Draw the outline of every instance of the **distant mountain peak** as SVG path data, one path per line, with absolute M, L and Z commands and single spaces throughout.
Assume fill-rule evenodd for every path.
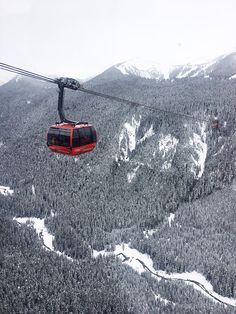
M 118 64 L 113 67 L 118 70 L 120 73 L 127 76 L 135 76 L 148 79 L 164 80 L 171 79 L 196 78 L 196 77 L 209 78 L 218 77 L 232 79 L 236 78 L 236 53 L 229 53 L 231 54 L 223 55 L 206 63 L 196 64 L 174 65 L 159 63 L 149 60 L 138 58 L 132 59 Z
M 122 74 L 127 75 L 134 75 L 149 79 L 168 79 L 169 75 L 172 70 L 173 66 L 161 63 L 157 63 L 153 61 L 145 59 L 139 58 L 134 58 L 119 64 L 115 66 Z

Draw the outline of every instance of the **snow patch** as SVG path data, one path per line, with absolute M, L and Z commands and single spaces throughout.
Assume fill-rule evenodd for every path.
M 35 188 L 33 184 L 32 187 L 32 194 L 35 196 L 36 195 L 35 190 Z
M 178 142 L 180 141 L 170 134 L 169 134 L 165 136 L 162 134 L 160 139 L 159 142 L 159 151 L 161 152 L 163 160 L 164 159 L 166 159 L 163 164 L 162 167 L 163 170 L 167 170 L 171 167 L 173 158 L 176 152 Z
M 207 151 L 206 136 L 205 130 L 206 126 L 204 122 L 201 128 L 201 135 L 194 133 L 192 138 L 190 138 L 189 143 L 194 149 L 197 155 L 197 159 L 192 156 L 191 157 L 194 164 L 191 169 L 191 173 L 192 171 L 197 179 L 201 178 L 202 175 L 204 171 L 206 157 L 207 155 Z M 199 170 L 198 174 L 196 175 L 195 167 Z
M 149 138 L 155 134 L 154 130 L 153 129 L 153 125 L 151 125 L 151 127 L 149 129 L 144 135 L 138 142 L 138 144 L 142 143 L 143 142 L 148 138 Z
M 136 58 L 136 59 L 129 60 L 116 66 L 116 69 L 120 71 L 122 74 L 127 75 L 135 75 L 143 78 L 150 79 L 169 79 L 171 73 L 173 69 L 173 66 L 164 63 L 160 64 L 157 63 L 152 61 L 146 60 L 140 58 Z
M 163 159 L 169 151 L 174 150 L 175 152 L 176 148 L 177 144 L 178 144 L 179 140 L 169 134 L 165 136 L 162 135 L 162 137 L 159 142 L 159 150 L 162 152 L 163 156 L 162 155 Z
M 18 82 L 22 80 L 24 78 L 20 75 L 17 75 L 15 79 L 15 82 Z
M 119 149 L 121 153 L 121 160 L 128 161 L 129 159 L 129 153 L 133 151 L 135 149 L 136 145 L 136 136 L 139 126 L 140 126 L 141 116 L 139 116 L 139 120 L 138 118 L 136 121 L 135 116 L 133 116 L 131 122 L 131 123 L 126 122 L 124 125 L 124 127 L 121 132 L 119 139 Z
M 4 195 L 5 196 L 12 195 L 14 192 L 14 190 L 11 190 L 10 187 L 2 186 L 0 186 L 0 194 Z
M 176 214 L 170 213 L 169 217 L 168 218 L 169 227 L 171 227 L 172 222 L 174 221 L 175 215 Z
M 172 159 L 171 162 L 165 161 L 164 162 L 162 166 L 163 171 L 164 170 L 167 170 L 171 168 L 172 163 Z
M 128 183 L 131 183 L 134 178 L 135 178 L 136 174 L 136 173 L 138 170 L 140 166 L 141 165 L 139 165 L 135 167 L 132 172 L 127 173 L 127 177 Z
M 175 305 L 175 303 L 171 301 L 161 297 L 159 294 L 156 294 L 154 293 L 155 300 L 157 300 L 157 299 L 162 302 L 166 305 L 169 303 L 173 303 L 171 304 Z
M 0 143 L 0 149 L 4 144 L 1 140 Z
M 144 230 L 143 233 L 146 239 L 147 237 L 147 239 L 158 231 L 158 229 L 150 229 L 148 230 Z
M 236 79 L 236 74 L 232 75 L 230 78 L 229 76 L 230 81 L 232 79 Z
M 140 259 L 147 267 L 153 271 L 156 271 L 153 267 L 153 262 L 149 255 L 141 253 L 138 250 L 130 248 L 129 244 L 121 243 L 123 244 L 116 245 L 115 250 L 111 252 L 106 252 L 105 250 L 101 251 L 97 251 L 95 250 L 93 251 L 93 255 L 95 258 L 99 255 L 106 256 L 110 255 L 114 255 L 118 256 L 122 259 L 124 263 L 129 265 L 130 266 L 137 272 L 140 274 L 145 271 L 144 267 L 142 265 L 137 259 Z
M 31 101 L 29 100 L 27 100 L 27 104 L 31 104 Z
M 198 67 L 197 65 L 192 65 L 194 66 L 189 65 L 188 66 L 184 66 L 182 71 L 176 76 L 176 78 L 180 78 L 179 79 L 188 77 L 191 72 L 195 71 Z
M 74 260 L 63 252 L 58 251 L 54 250 L 53 242 L 54 240 L 54 236 L 49 233 L 45 225 L 45 221 L 44 217 L 43 219 L 32 217 L 14 217 L 13 220 L 14 220 L 21 224 L 25 224 L 33 227 L 35 230 L 38 236 L 42 241 L 45 249 L 49 250 L 54 252 L 60 256 L 64 256 L 66 258 L 71 261 L 73 261 Z
M 16 217 L 12 219 L 15 220 L 19 223 L 21 224 L 25 224 L 32 225 L 40 239 L 42 239 L 43 242 L 46 247 L 47 248 L 53 251 L 54 249 L 53 244 L 54 236 L 50 234 L 45 226 L 45 219 L 43 219 L 32 217 Z

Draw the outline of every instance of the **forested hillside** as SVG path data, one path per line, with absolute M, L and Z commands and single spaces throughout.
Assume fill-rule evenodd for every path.
M 51 153 L 46 146 L 46 135 L 48 127 L 58 120 L 57 111 L 57 88 L 48 84 L 21 78 L 15 79 L 0 87 L 0 185 L 9 187 L 15 192 L 10 195 L 0 194 L 1 241 L 0 260 L 1 267 L 0 298 L 0 312 L 5 313 L 217 313 L 234 313 L 235 308 L 217 302 L 183 282 L 158 280 L 145 271 L 140 275 L 114 255 L 94 257 L 94 251 L 113 251 L 116 245 L 124 243 L 151 257 L 155 269 L 171 273 L 198 272 L 205 276 L 219 295 L 236 300 L 236 210 L 235 206 L 236 144 L 235 137 L 236 105 L 236 80 L 223 77 L 197 77 L 158 81 L 135 76 L 123 75 L 115 67 L 88 82 L 83 86 L 105 93 L 139 102 L 151 107 L 191 115 L 193 119 L 133 106 L 128 106 L 72 91 L 66 91 L 65 104 L 67 115 L 71 118 L 90 122 L 96 127 L 98 135 L 97 148 L 92 152 L 75 158 Z M 55 238 L 53 244 L 55 249 L 71 257 L 73 261 L 45 249 L 34 228 L 17 223 L 12 217 L 32 217 L 45 218 L 46 227 Z M 219 128 L 212 128 L 212 122 L 216 117 L 219 121 Z

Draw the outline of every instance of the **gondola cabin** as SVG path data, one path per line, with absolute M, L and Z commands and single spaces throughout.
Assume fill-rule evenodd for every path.
M 60 123 L 52 126 L 50 128 L 47 135 L 47 145 L 51 151 L 58 153 L 74 156 L 92 151 L 96 147 L 97 137 L 95 129 L 92 125 L 84 123 L 77 124 L 67 123 Z

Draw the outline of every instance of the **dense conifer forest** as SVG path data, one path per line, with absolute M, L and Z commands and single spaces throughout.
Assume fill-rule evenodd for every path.
M 158 280 L 148 272 L 138 273 L 114 255 L 93 257 L 93 252 L 105 250 L 111 252 L 117 244 L 128 243 L 131 247 L 149 255 L 153 261 L 154 268 L 168 273 L 199 272 L 212 284 L 215 292 L 226 297 L 236 299 L 236 201 L 236 152 L 235 130 L 236 112 L 236 81 L 220 78 L 207 79 L 201 78 L 162 81 L 148 80 L 136 77 L 115 75 L 111 70 L 85 84 L 88 88 L 147 104 L 152 107 L 190 114 L 197 119 L 189 119 L 133 106 L 126 106 L 68 90 L 65 97 L 67 115 L 93 123 L 97 130 L 99 141 L 95 151 L 75 158 L 51 153 L 46 146 L 46 134 L 48 127 L 57 120 L 57 89 L 50 85 L 28 79 L 14 80 L 0 87 L 0 179 L 0 185 L 9 187 L 15 191 L 11 196 L 0 195 L 0 313 L 234 313 L 234 307 L 221 305 L 185 282 Z M 56 251 L 65 252 L 65 256 L 46 250 L 33 227 L 17 223 L 12 217 L 30 217 L 45 218 L 46 227 L 55 238 L 53 244 Z M 208 148 L 203 171 L 196 165 L 198 144 L 192 145 L 197 134 Z M 171 143 L 177 143 L 174 153 L 162 150 L 160 145 L 165 137 L 174 139 Z M 126 125 L 134 129 L 135 149 L 131 149 L 129 131 L 124 131 Z M 216 115 L 219 120 L 219 129 L 212 129 L 211 122 Z M 153 136 L 145 137 L 151 126 L 153 131 Z M 172 223 L 167 219 L 174 214 Z

